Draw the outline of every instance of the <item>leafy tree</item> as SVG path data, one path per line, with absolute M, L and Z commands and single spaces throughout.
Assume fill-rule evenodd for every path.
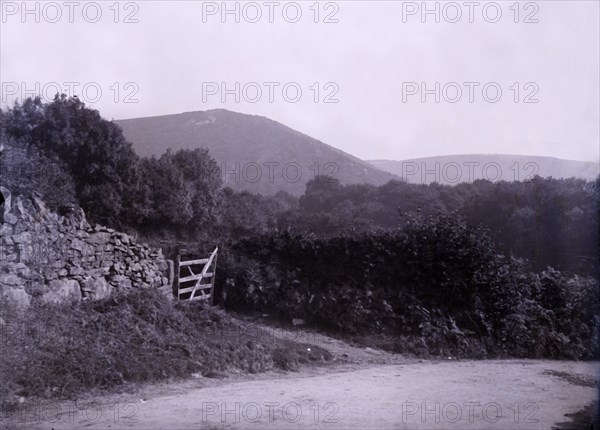
M 153 157 L 141 159 L 138 166 L 138 172 L 139 180 L 133 188 L 133 194 L 130 198 L 134 205 L 130 223 L 143 230 L 167 229 L 185 231 L 189 233 L 204 227 L 212 220 L 217 203 L 220 184 L 220 171 L 218 166 L 205 149 L 195 150 L 180 150 L 176 152 L 169 150 L 158 158 Z
M 71 98 L 57 95 L 51 103 L 44 104 L 38 99 L 28 99 L 22 104 L 17 104 L 3 114 L 4 127 L 8 136 L 22 140 L 50 157 L 55 156 L 66 166 L 75 183 L 76 194 L 80 204 L 88 214 L 91 220 L 107 224 L 120 225 L 119 219 L 126 209 L 127 203 L 123 198 L 129 185 L 135 181 L 135 167 L 138 159 L 131 146 L 125 139 L 120 128 L 110 121 L 103 119 L 97 111 L 86 107 L 76 96 Z
M 0 184 L 9 189 L 12 193 L 25 195 L 30 197 L 36 195 L 44 200 L 50 209 L 57 210 L 64 206 L 77 204 L 74 182 L 65 165 L 54 155 L 41 153 L 37 148 L 17 139 L 8 137 L 0 132 L 0 144 L 3 148 L 0 158 Z

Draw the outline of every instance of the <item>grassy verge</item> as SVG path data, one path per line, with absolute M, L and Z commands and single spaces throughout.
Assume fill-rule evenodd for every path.
M 21 398 L 73 398 L 79 393 L 93 388 L 106 389 L 127 383 L 150 382 L 201 375 L 208 377 L 218 377 L 230 372 L 258 373 L 272 369 L 296 370 L 301 364 L 321 364 L 332 360 L 332 355 L 327 351 L 317 347 L 274 338 L 266 332 L 257 330 L 249 331 L 221 310 L 196 303 L 173 303 L 156 291 L 145 290 L 115 296 L 99 302 L 86 302 L 71 306 L 43 304 L 35 304 L 25 313 L 19 313 L 5 304 L 0 307 L 2 352 L 0 356 L 0 372 L 2 407 L 9 408 Z

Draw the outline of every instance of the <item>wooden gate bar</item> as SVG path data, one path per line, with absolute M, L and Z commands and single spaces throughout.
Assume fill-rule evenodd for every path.
M 214 300 L 214 287 L 218 247 L 216 247 L 209 258 L 181 261 L 181 251 L 177 256 L 175 266 L 176 267 L 174 285 L 175 295 L 178 299 L 182 299 L 182 295 L 189 294 L 189 298 L 182 300 L 211 300 L 211 305 Z M 191 267 L 200 265 L 204 265 L 200 273 L 194 273 Z M 186 268 L 189 273 L 187 276 L 182 276 L 181 271 L 182 268 Z M 183 283 L 195 282 L 192 286 L 181 288 Z M 205 279 L 210 283 L 201 283 Z M 212 265 L 212 272 L 208 271 Z M 197 291 L 200 294 L 196 295 Z
M 190 296 L 190 300 L 194 300 L 194 295 L 197 288 L 200 285 L 203 278 L 206 274 L 211 264 L 211 263 L 215 257 L 218 250 L 217 246 L 211 255 L 208 260 L 209 260 L 205 265 L 196 284 L 193 289 Z

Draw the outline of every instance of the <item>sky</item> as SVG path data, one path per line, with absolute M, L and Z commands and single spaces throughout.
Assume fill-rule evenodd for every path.
M 109 119 L 144 117 L 220 108 L 268 117 L 363 159 L 402 159 L 451 154 L 491 153 L 537 155 L 596 162 L 600 161 L 599 5 L 598 1 L 418 2 L 394 1 L 217 2 L 183 1 L 16 2 L 0 0 L 0 63 L 1 103 L 3 107 L 34 93 L 50 99 L 57 91 L 75 95 Z

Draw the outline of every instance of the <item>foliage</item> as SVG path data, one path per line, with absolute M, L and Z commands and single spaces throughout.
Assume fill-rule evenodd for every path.
M 103 119 L 97 111 L 88 108 L 75 97 L 69 98 L 57 95 L 52 103 L 43 104 L 39 99 L 28 99 L 22 104 L 18 104 L 2 113 L 2 128 L 7 135 L 34 147 L 51 158 L 57 157 L 67 169 L 74 181 L 78 201 L 93 221 L 116 225 L 128 206 L 125 200 L 128 185 L 133 182 L 137 157 L 117 126 L 113 122 Z
M 502 356 L 563 358 L 576 359 L 598 357 L 598 282 L 592 278 L 568 277 L 551 268 L 538 274 L 527 272 L 520 261 L 506 258 L 497 252 L 487 232 L 471 226 L 462 217 L 441 215 L 420 221 L 410 216 L 404 229 L 324 238 L 286 233 L 260 236 L 240 242 L 221 266 L 228 279 L 220 279 L 227 291 L 227 305 L 237 309 L 250 309 L 272 312 L 283 318 L 302 318 L 315 325 L 344 333 L 391 333 L 403 337 L 414 349 L 406 352 L 477 357 Z
M 114 122 L 103 119 L 97 111 L 88 108 L 76 98 L 57 96 L 53 102 L 45 104 L 38 99 L 29 99 L 6 110 L 0 110 L 0 129 L 3 140 L 13 142 L 34 159 L 39 158 L 39 165 L 29 177 L 32 188 L 37 186 L 49 200 L 61 202 L 59 190 L 64 183 L 66 200 L 72 200 L 72 186 L 76 198 L 91 220 L 115 227 L 136 230 L 147 236 L 184 237 L 205 240 L 209 237 L 218 237 L 221 243 L 259 234 L 287 231 L 297 234 L 315 234 L 322 237 L 366 233 L 379 229 L 394 229 L 405 225 L 410 216 L 422 221 L 433 215 L 460 213 L 469 224 L 488 229 L 500 253 L 523 260 L 528 269 L 538 272 L 551 267 L 567 273 L 597 277 L 600 272 L 599 242 L 600 178 L 594 183 L 576 179 L 535 178 L 522 182 L 493 182 L 482 180 L 453 186 L 414 184 L 394 180 L 380 186 L 361 184 L 344 185 L 334 178 L 318 176 L 307 183 L 305 194 L 299 199 L 284 193 L 271 196 L 222 189 L 220 168 L 205 149 L 168 151 L 157 158 L 138 158 Z
M 25 195 L 30 197 L 35 193 L 44 199 L 49 208 L 57 210 L 64 206 L 74 205 L 77 201 L 74 182 L 66 166 L 57 157 L 43 153 L 37 148 L 19 140 L 0 134 L 0 143 L 3 148 L 0 158 L 0 184 L 9 189 L 12 193 Z
M 219 168 L 206 149 L 168 151 L 157 158 L 139 158 L 113 122 L 103 119 L 97 111 L 85 107 L 78 99 L 58 96 L 49 104 L 33 98 L 0 112 L 0 137 L 6 148 L 2 156 L 3 184 L 17 193 L 40 193 L 53 208 L 76 201 L 85 209 L 90 220 L 115 227 L 137 230 L 147 239 L 177 243 L 183 238 L 205 253 L 202 242 L 220 245 L 218 289 L 228 307 L 273 312 L 284 318 L 303 318 L 315 325 L 347 333 L 388 333 L 398 337 L 397 351 L 425 354 L 575 358 L 592 358 L 600 355 L 598 305 L 600 177 L 593 183 L 575 179 L 534 178 L 523 182 L 491 182 L 483 180 L 452 186 L 413 184 L 395 180 L 380 186 L 362 184 L 344 185 L 334 178 L 318 176 L 307 184 L 305 194 L 299 199 L 283 192 L 271 197 L 223 188 Z
M 171 229 L 192 231 L 204 227 L 213 215 L 213 210 L 216 205 L 218 190 L 220 186 L 220 172 L 218 166 L 205 149 L 181 150 L 174 153 L 169 150 L 159 158 L 145 158 L 140 161 L 138 171 L 138 181 L 133 188 L 134 192 L 130 199 L 133 205 L 127 216 L 128 224 L 132 225 L 141 230 L 148 229 L 154 229 L 160 226 Z
M 280 216 L 280 226 L 297 233 L 313 233 L 327 237 L 350 233 L 368 232 L 374 229 L 398 227 L 398 214 L 403 224 L 409 216 L 422 220 L 441 214 L 459 213 L 472 225 L 487 229 L 501 253 L 525 260 L 531 271 L 543 271 L 549 266 L 570 273 L 597 277 L 600 272 L 600 257 L 598 245 L 600 241 L 600 195 L 598 186 L 600 178 L 593 184 L 579 179 L 559 179 L 535 177 L 525 182 L 492 182 L 483 180 L 451 186 L 445 186 L 435 183 L 428 185 L 391 181 L 379 187 L 365 184 L 353 185 L 341 185 L 335 181 L 316 178 L 307 184 L 305 195 L 300 198 L 299 208 Z

